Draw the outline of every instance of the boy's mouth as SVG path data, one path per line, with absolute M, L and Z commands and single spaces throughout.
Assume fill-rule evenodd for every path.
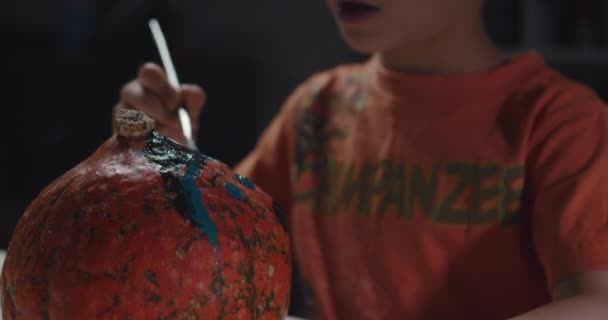
M 344 0 L 338 2 L 339 15 L 341 19 L 347 22 L 357 22 L 367 18 L 371 16 L 380 10 L 380 8 L 371 4 L 357 0 Z

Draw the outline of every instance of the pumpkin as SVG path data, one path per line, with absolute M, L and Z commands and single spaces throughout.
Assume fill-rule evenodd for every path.
M 79 319 L 155 320 L 168 319 L 282 319 L 287 315 L 291 275 L 291 260 L 288 236 L 283 225 L 280 207 L 266 194 L 245 177 L 239 176 L 221 162 L 189 150 L 158 134 L 153 128 L 153 121 L 141 112 L 120 109 L 114 116 L 115 135 L 103 144 L 94 154 L 45 188 L 26 210 L 14 231 L 1 277 L 2 313 L 5 320 L 54 319 L 62 320 Z

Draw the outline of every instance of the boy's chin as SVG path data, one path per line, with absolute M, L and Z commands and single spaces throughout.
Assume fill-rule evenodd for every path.
M 365 54 L 371 54 L 384 51 L 389 47 L 386 43 L 384 43 L 377 38 L 373 37 L 365 37 L 349 36 L 348 34 L 342 33 L 342 36 L 347 45 L 353 50 L 358 53 Z

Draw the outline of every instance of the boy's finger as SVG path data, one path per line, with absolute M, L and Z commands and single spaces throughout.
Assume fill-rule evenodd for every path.
M 162 99 L 146 89 L 137 81 L 132 81 L 123 87 L 121 91 L 121 99 L 124 104 L 131 108 L 140 110 L 161 123 L 168 123 L 174 120 L 175 116 L 173 112 L 167 109 L 162 101 Z
M 163 70 L 157 65 L 150 63 L 146 63 L 139 69 L 138 79 L 146 90 L 150 91 L 159 96 L 162 100 L 165 107 L 173 111 L 177 106 L 179 102 L 179 95 L 177 90 L 173 87 L 171 85 L 165 75 Z
M 206 95 L 204 91 L 200 86 L 187 84 L 188 85 L 182 85 L 180 89 L 180 95 L 184 106 L 191 116 L 194 122 L 200 118 L 200 114 L 204 105 L 206 101 Z

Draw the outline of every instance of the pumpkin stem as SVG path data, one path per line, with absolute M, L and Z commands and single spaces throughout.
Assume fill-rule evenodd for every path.
M 153 120 L 144 113 L 140 111 L 121 108 L 117 108 L 114 113 L 113 122 L 114 130 L 119 136 L 128 137 L 138 137 L 145 136 L 153 130 L 155 125 Z

